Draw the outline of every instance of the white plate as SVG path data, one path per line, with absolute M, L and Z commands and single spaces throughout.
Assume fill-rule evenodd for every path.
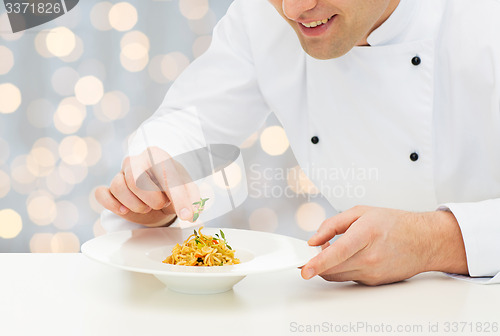
M 83 244 L 81 248 L 83 254 L 90 258 L 108 265 L 135 272 L 153 274 L 169 288 L 175 291 L 193 294 L 206 294 L 223 292 L 229 290 L 247 275 L 252 274 L 276 271 L 302 266 L 319 252 L 321 248 L 308 246 L 307 242 L 291 237 L 264 232 L 222 228 L 229 245 L 235 250 L 235 254 L 242 263 L 234 265 L 207 267 L 193 266 L 181 266 L 162 263 L 165 258 L 171 254 L 172 249 L 177 243 L 182 244 L 193 232 L 193 228 L 186 229 L 176 228 L 154 228 L 115 232 L 97 237 Z M 214 236 L 220 229 L 210 228 L 203 228 L 202 233 Z

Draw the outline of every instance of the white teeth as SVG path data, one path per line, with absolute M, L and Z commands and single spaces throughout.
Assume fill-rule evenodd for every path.
M 308 28 L 311 28 L 316 27 L 323 24 L 327 23 L 333 16 L 332 17 L 314 22 L 306 23 L 300 23 L 304 26 Z

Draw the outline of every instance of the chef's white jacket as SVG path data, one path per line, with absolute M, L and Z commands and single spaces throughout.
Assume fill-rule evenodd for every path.
M 459 222 L 465 245 L 470 276 L 492 276 L 500 272 L 500 19 L 500 2 L 495 0 L 403 0 L 389 19 L 368 37 L 369 47 L 355 47 L 340 59 L 316 60 L 304 52 L 295 33 L 266 0 L 235 0 L 227 14 L 216 26 L 209 50 L 195 61 L 174 83 L 160 108 L 149 122 L 148 143 L 135 143 L 136 149 L 146 145 L 174 143 L 176 138 L 189 134 L 186 120 L 161 122 L 172 111 L 195 108 L 207 142 L 239 144 L 262 125 L 271 111 L 275 113 L 285 129 L 298 162 L 335 208 L 342 211 L 359 204 L 418 211 L 432 211 L 439 208 L 451 210 Z

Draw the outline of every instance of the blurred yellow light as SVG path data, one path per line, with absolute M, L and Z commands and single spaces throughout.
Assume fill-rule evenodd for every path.
M 21 184 L 30 184 L 36 180 L 36 176 L 32 174 L 27 165 L 27 155 L 17 156 L 12 162 L 11 165 L 11 175 L 13 180 Z
M 33 253 L 51 253 L 52 251 L 51 246 L 51 242 L 54 235 L 49 233 L 35 233 L 30 240 L 30 251 Z
M 51 249 L 53 253 L 76 253 L 80 251 L 80 242 L 78 237 L 74 233 L 70 232 L 60 232 L 55 234 L 52 238 L 51 243 Z
M 54 56 L 52 54 L 48 49 L 46 41 L 47 36 L 50 32 L 46 30 L 41 30 L 36 36 L 34 42 L 35 46 L 35 50 L 39 53 L 38 54 L 45 58 L 49 58 Z
M 239 185 L 242 179 L 242 171 L 238 163 L 234 162 L 224 169 L 228 185 L 227 187 L 223 176 L 222 171 L 220 171 L 213 175 L 213 180 L 217 186 L 223 189 L 227 189 L 227 188 L 231 189 Z
M 318 229 L 322 222 L 326 219 L 326 215 L 325 211 L 323 207 L 317 203 L 313 202 L 309 202 L 301 205 L 298 209 L 295 215 L 299 227 L 308 232 L 314 231 Z
M 87 143 L 88 152 L 87 156 L 86 156 L 84 164 L 88 167 L 93 166 L 98 163 L 102 156 L 102 153 L 101 146 L 100 142 L 95 139 L 91 137 L 87 137 L 83 139 Z
M 85 105 L 94 105 L 98 103 L 102 99 L 104 92 L 104 88 L 102 83 L 99 79 L 94 76 L 85 76 L 78 80 L 75 86 L 75 95 L 77 100 L 81 103 Z
M 69 194 L 73 188 L 73 184 L 70 184 L 64 180 L 60 174 L 60 169 L 55 170 L 45 178 L 45 185 L 46 189 L 56 196 L 61 196 Z
M 40 148 L 45 148 L 49 150 L 55 158 L 58 158 L 58 148 L 59 144 L 53 139 L 48 137 L 44 137 L 36 140 L 32 147 L 33 149 Z
M 1 170 L 0 171 L 0 198 L 2 198 L 6 196 L 9 193 L 10 189 L 10 179 L 8 174 Z
M 97 29 L 101 31 L 106 31 L 112 29 L 109 20 L 109 12 L 113 5 L 113 4 L 107 1 L 103 1 L 105 2 L 100 2 L 93 6 L 91 10 L 90 16 L 91 24 Z
M 130 102 L 127 96 L 123 92 L 119 91 L 113 91 L 105 94 L 99 104 L 94 107 L 94 112 L 97 118 L 102 121 L 111 121 L 123 118 L 128 114 L 130 107 Z
M 94 237 L 97 237 L 106 234 L 106 230 L 102 227 L 100 219 L 99 219 L 94 223 L 93 228 Z
M 0 210 L 0 237 L 6 239 L 10 239 L 14 238 L 18 236 L 22 229 L 22 219 L 20 215 L 15 211 L 11 209 Z
M 165 55 L 156 55 L 150 60 L 148 68 L 148 72 L 151 79 L 156 82 L 162 84 L 168 83 L 170 80 L 163 75 L 162 70 L 162 65 L 163 59 Z
M 4 46 L 0 45 L 0 60 L 2 60 L 0 63 L 0 75 L 3 75 L 8 73 L 12 68 L 14 64 L 14 56 L 10 49 Z
M 64 57 L 70 55 L 74 49 L 76 45 L 76 39 L 75 35 L 72 31 L 65 27 L 58 27 L 53 29 L 47 34 L 45 39 L 48 51 L 53 55 L 57 57 Z
M 318 194 L 319 191 L 312 181 L 311 182 L 299 165 L 298 165 L 288 170 L 287 181 L 288 184 L 293 191 L 298 194 Z
M 71 185 L 74 185 L 80 183 L 87 177 L 88 173 L 88 169 L 85 165 L 81 164 L 73 165 L 69 165 L 64 162 L 59 163 L 58 171 L 60 176 L 63 181 Z
M 19 39 L 23 36 L 25 31 L 23 31 L 16 33 L 12 33 L 12 31 L 8 17 L 7 13 L 4 13 L 0 15 L 0 37 L 6 41 L 14 41 Z
M 148 56 L 148 49 L 143 45 L 139 43 L 128 43 L 130 44 L 126 44 L 122 49 L 122 52 L 123 56 L 133 61 L 142 59 Z
M 148 65 L 149 61 L 149 54 L 147 53 L 145 54 L 141 57 L 136 59 L 132 59 L 130 58 L 122 51 L 120 55 L 120 61 L 123 68 L 130 72 L 138 72 L 144 70 L 147 65 Z
M 184 16 L 188 19 L 193 20 L 197 20 L 203 18 L 207 14 L 209 9 L 209 5 L 208 0 L 179 0 L 179 7 L 182 14 Z
M 61 133 L 65 134 L 69 134 L 77 132 L 80 128 L 83 122 L 86 117 L 86 108 L 78 100 L 73 97 L 65 99 L 60 103 L 54 116 L 54 125 Z
M 270 126 L 265 129 L 262 133 L 260 139 L 262 149 L 268 154 L 274 156 L 282 155 L 289 147 L 289 143 L 288 139 L 284 130 L 281 126 Z
M 87 142 L 81 138 L 77 136 L 68 136 L 62 140 L 59 146 L 59 154 L 62 160 L 69 165 L 73 165 L 82 164 L 85 160 L 88 154 Z
M 161 71 L 164 77 L 172 81 L 174 81 L 181 73 L 190 63 L 189 59 L 181 52 L 173 52 L 164 56 L 161 65 Z
M 207 35 L 205 36 L 201 36 L 196 39 L 193 44 L 192 48 L 193 52 L 193 56 L 196 58 L 202 55 L 209 47 L 211 43 L 212 39 L 211 35 Z
M 28 170 L 35 176 L 46 176 L 50 174 L 54 169 L 56 163 L 56 159 L 53 154 L 50 150 L 44 147 L 38 147 L 32 149 L 26 160 Z
M 122 49 L 126 46 L 130 44 L 136 44 L 134 43 L 140 44 L 144 49 L 145 47 L 146 52 L 149 52 L 150 48 L 150 43 L 149 39 L 143 32 L 136 30 L 135 31 L 131 31 L 126 33 L 122 38 L 120 42 L 120 45 Z
M 121 2 L 114 5 L 109 11 L 109 22 L 111 26 L 115 29 L 119 31 L 127 31 L 131 29 L 136 25 L 138 17 L 136 8 L 128 2 Z
M 14 85 L 10 83 L 0 84 L 0 113 L 8 114 L 14 112 L 18 109 L 21 104 L 21 93 L 19 89 Z
M 28 214 L 31 220 L 36 224 L 42 226 L 48 225 L 53 222 L 57 215 L 57 210 L 56 205 L 52 196 L 45 192 L 38 192 L 28 198 L 27 205 Z
M 279 222 L 278 221 L 278 217 L 275 211 L 271 209 L 267 208 L 261 208 L 254 210 L 251 214 L 249 218 L 249 225 L 252 230 L 268 232 L 275 232 L 278 227 Z
M 61 59 L 61 60 L 68 63 L 74 62 L 80 59 L 84 51 L 84 46 L 83 41 L 80 37 L 76 36 L 75 37 L 75 46 L 71 52 L 67 55 L 59 58 Z

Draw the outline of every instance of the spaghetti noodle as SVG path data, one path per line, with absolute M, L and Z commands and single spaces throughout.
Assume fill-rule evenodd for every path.
M 201 233 L 202 226 L 198 231 L 194 230 L 194 234 L 190 235 L 182 245 L 176 244 L 172 251 L 172 255 L 168 256 L 163 262 L 168 264 L 190 266 L 219 266 L 239 264 L 240 260 L 234 256 L 235 252 L 227 243 L 224 233 L 220 229 L 220 237 L 217 233 L 215 237 Z

